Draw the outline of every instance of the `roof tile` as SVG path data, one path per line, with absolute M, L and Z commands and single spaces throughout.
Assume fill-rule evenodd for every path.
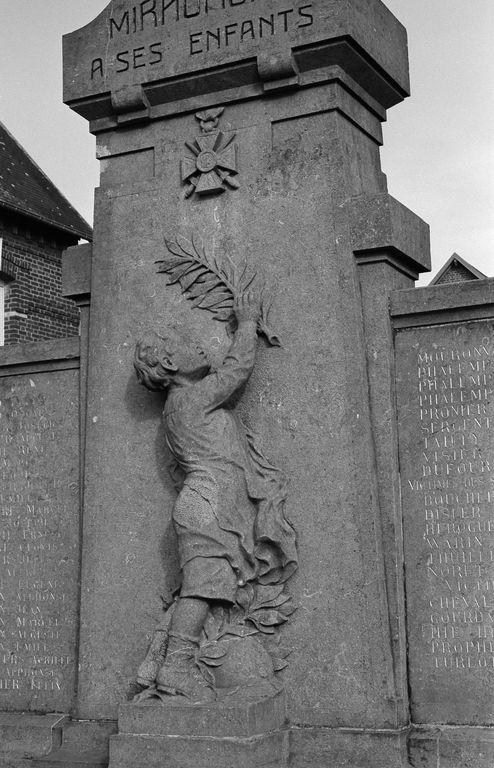
M 64 232 L 69 233 L 86 240 L 92 240 L 92 229 L 73 207 L 10 133 L 4 125 L 0 122 L 0 206 L 49 225 Z

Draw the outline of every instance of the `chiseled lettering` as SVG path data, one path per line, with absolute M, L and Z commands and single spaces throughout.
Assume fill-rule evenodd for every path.
M 180 13 L 179 0 L 162 0 L 161 25 L 164 25 L 166 21 L 166 12 L 171 8 L 175 10 L 174 17 L 175 21 L 179 22 L 180 18 Z
M 228 47 L 230 43 L 230 37 L 234 36 L 238 30 L 238 23 L 233 23 L 225 26 L 225 45 Z
M 211 50 L 215 47 L 220 49 L 221 43 L 220 29 L 218 27 L 215 32 L 208 30 L 206 32 L 206 49 L 207 51 Z
M 149 16 L 151 20 L 151 24 L 155 27 L 159 26 L 158 25 L 158 17 L 156 9 L 157 5 L 156 0 L 143 0 L 145 1 L 140 3 L 140 30 L 142 31 L 145 26 L 145 19 Z
M 183 0 L 183 15 L 185 19 L 196 17 L 201 14 L 201 0 Z
M 128 71 L 130 68 L 130 64 L 128 60 L 124 58 L 124 57 L 129 55 L 129 51 L 128 50 L 117 53 L 116 59 L 122 66 L 116 69 L 116 72 L 119 73 Z
M 190 55 L 199 54 L 203 52 L 201 45 L 202 32 L 199 32 L 190 34 L 189 38 L 190 46 Z
M 101 58 L 97 58 L 92 61 L 91 66 L 91 81 L 99 74 L 100 77 L 104 77 L 103 65 L 103 61 Z
M 228 8 L 241 8 L 245 11 L 247 6 L 256 8 L 257 0 L 144 0 L 131 8 L 111 16 L 108 23 L 110 40 L 122 35 L 128 36 L 141 32 L 147 28 L 155 28 L 167 26 L 171 23 L 209 17 Z M 312 10 L 312 4 L 305 4 L 300 6 L 287 8 L 272 14 L 268 17 L 259 17 L 255 20 L 256 34 L 260 37 L 275 34 L 276 22 L 281 20 L 281 30 L 287 33 L 291 22 L 295 28 L 302 28 L 313 25 L 314 21 Z M 254 31 L 254 19 L 252 29 L 244 28 L 243 33 L 244 37 Z M 239 23 L 243 24 L 245 20 L 240 19 Z M 195 34 L 203 34 L 198 30 Z
M 161 63 L 163 58 L 162 47 L 162 43 L 158 42 L 150 45 L 149 49 L 151 56 L 149 63 L 152 66 Z
M 275 27 L 274 14 L 271 14 L 269 18 L 260 17 L 259 22 L 259 35 L 261 39 L 264 36 L 271 35 L 275 35 Z
M 0 408 L 7 421 L 0 439 L 0 508 L 1 512 L 0 557 L 0 691 L 13 691 L 20 695 L 28 695 L 32 679 L 42 681 L 37 690 L 56 693 L 62 689 L 61 670 L 69 665 L 67 633 L 61 631 L 61 618 L 67 597 L 64 591 L 65 578 L 59 579 L 57 567 L 44 555 L 65 547 L 65 530 L 56 523 L 66 515 L 65 496 L 70 487 L 65 477 L 48 476 L 39 461 L 61 437 L 57 420 L 47 415 L 45 397 L 28 391 L 2 397 Z M 98 78 L 103 75 L 99 60 L 93 60 L 91 76 Z M 155 46 L 149 55 L 155 60 L 159 58 L 160 48 Z M 133 52 L 126 58 L 133 64 Z M 15 418 L 15 429 L 8 426 Z M 140 64 L 138 50 L 135 64 Z
M 299 21 L 298 26 L 300 28 L 312 25 L 314 20 L 312 15 L 309 11 L 312 7 L 311 3 L 303 6 L 298 9 L 299 16 L 306 21 L 303 22 Z
M 51 692 L 56 691 L 61 691 L 61 687 L 60 683 L 58 679 L 50 680 L 36 680 L 32 678 L 30 681 L 30 689 L 32 690 L 47 691 Z
M 143 52 L 147 49 L 143 46 L 133 49 L 133 69 L 141 68 L 146 66 L 146 62 L 141 61 L 144 56 Z
M 255 38 L 254 24 L 253 20 L 249 20 L 242 22 L 241 26 L 240 35 L 240 40 L 242 41 L 247 38 L 254 40 Z
M 285 34 L 289 32 L 291 27 L 295 29 L 310 26 L 313 22 L 313 16 L 309 11 L 313 5 L 306 5 L 296 8 L 291 8 L 267 15 L 232 22 L 223 26 L 196 31 L 189 33 L 189 54 L 194 55 L 208 52 L 222 48 L 228 48 L 250 41 L 260 41 L 268 37 L 274 36 L 280 33 Z M 223 0 L 223 7 L 225 7 L 225 0 Z
M 120 20 L 120 23 L 112 16 L 109 21 L 110 29 L 110 38 L 112 39 L 116 33 L 124 31 L 129 36 L 130 32 L 129 11 L 125 11 Z
M 407 479 L 408 492 L 422 492 L 422 552 L 426 553 L 424 575 L 429 585 L 427 603 L 429 624 L 422 626 L 422 638 L 428 645 L 431 662 L 434 668 L 456 674 L 494 666 L 494 584 L 491 565 L 494 560 L 493 456 L 485 447 L 491 444 L 490 432 L 492 416 L 494 364 L 491 355 L 491 342 L 487 339 L 463 348 L 421 350 L 417 357 L 417 420 L 421 435 L 421 453 L 416 455 L 418 471 L 421 467 L 421 479 Z

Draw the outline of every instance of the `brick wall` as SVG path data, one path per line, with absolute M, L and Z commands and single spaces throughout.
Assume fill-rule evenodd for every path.
M 79 311 L 75 303 L 61 296 L 61 259 L 64 248 L 77 243 L 77 238 L 37 223 L 17 217 L 0 215 L 0 237 L 3 241 L 2 258 L 2 270 L 15 279 L 7 285 L 5 292 L 5 344 L 75 336 L 79 329 Z

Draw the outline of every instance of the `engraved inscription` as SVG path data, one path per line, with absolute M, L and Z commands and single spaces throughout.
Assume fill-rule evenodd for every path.
M 260 16 L 214 28 L 198 31 L 190 34 L 190 55 L 205 53 L 248 41 L 260 41 L 264 38 L 287 33 L 293 28 L 299 29 L 312 25 L 315 20 L 311 11 L 312 5 L 308 4 L 295 8 L 291 8 L 264 16 Z
M 305 28 L 313 27 L 315 17 L 312 3 L 289 4 L 273 12 L 256 12 L 260 5 L 259 0 L 146 0 L 126 10 L 115 13 L 107 21 L 108 43 L 115 47 L 115 53 L 110 56 L 101 54 L 90 62 L 90 78 L 94 81 L 101 80 L 112 72 L 120 75 L 139 69 L 149 69 L 165 61 L 165 36 L 172 36 L 188 58 L 221 50 L 241 49 L 245 44 L 261 43 L 266 40 L 286 36 Z M 151 32 L 156 29 L 156 40 L 132 45 L 133 37 Z M 183 32 L 178 38 L 175 29 L 179 25 Z
M 54 384 L 54 376 L 11 377 L 0 379 L 0 708 L 48 710 L 70 702 L 73 688 L 78 566 L 78 489 L 77 418 L 71 418 L 60 405 L 61 395 Z M 76 394 L 74 371 L 54 374 L 69 379 Z M 69 406 L 77 416 L 77 407 L 72 399 Z M 75 437 L 67 433 L 73 428 Z
M 178 22 L 191 20 L 200 21 L 214 21 L 219 12 L 234 8 L 238 8 L 245 13 L 255 11 L 257 6 L 261 5 L 260 0 L 147 0 L 117 15 L 112 15 L 108 22 L 108 30 L 110 39 L 123 35 L 129 36 L 148 29 L 163 27 L 168 27 Z M 313 22 L 312 5 L 307 3 L 295 8 L 291 7 L 279 10 L 275 13 L 257 17 L 257 26 L 252 19 L 240 22 L 240 24 L 260 28 L 264 25 L 274 28 L 276 18 L 281 19 L 285 33 L 289 30 L 291 16 L 298 17 L 300 21 L 299 26 L 310 26 Z
M 494 668 L 494 469 L 492 445 L 494 369 L 492 340 L 485 338 L 479 343 L 460 348 L 432 346 L 420 349 L 417 356 L 417 418 L 420 424 L 421 440 L 420 471 L 416 477 L 407 479 L 408 489 L 420 499 L 416 508 L 421 509 L 422 575 L 427 586 L 427 623 L 421 624 L 424 649 L 433 668 L 459 672 L 463 670 Z

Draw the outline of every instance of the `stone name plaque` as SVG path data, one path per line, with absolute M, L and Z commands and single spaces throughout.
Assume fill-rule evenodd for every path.
M 74 691 L 76 670 L 76 636 L 78 601 L 79 539 L 78 370 L 70 370 L 0 377 L 0 710 L 17 711 L 62 712 L 70 709 Z
M 414 722 L 463 723 L 477 725 L 494 722 L 494 321 L 474 321 L 464 323 L 403 330 L 396 334 L 397 389 L 404 535 L 410 687 Z

